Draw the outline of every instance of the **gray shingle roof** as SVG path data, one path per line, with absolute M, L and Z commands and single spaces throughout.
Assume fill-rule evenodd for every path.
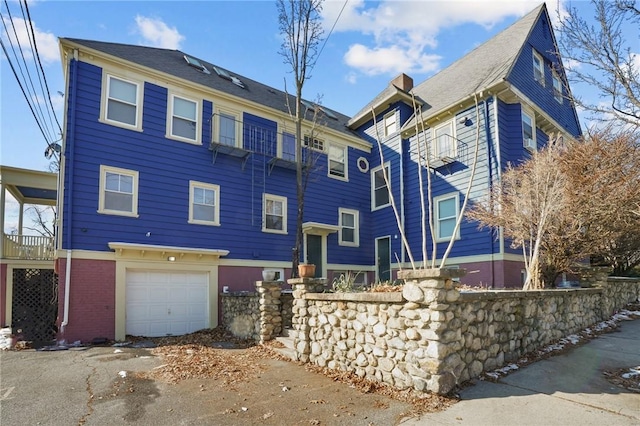
M 446 110 L 458 102 L 468 97 L 477 91 L 491 88 L 506 79 L 510 71 L 541 12 L 546 9 L 544 3 L 495 36 L 435 75 L 416 86 L 412 91 L 417 98 L 421 99 L 427 104 L 422 107 L 422 116 L 423 120 Z M 415 117 L 403 125 L 404 129 L 411 128 L 415 125 Z
M 135 64 L 141 65 L 194 83 L 269 107 L 288 114 L 287 101 L 287 95 L 293 111 L 295 107 L 295 96 L 283 92 L 236 73 L 221 66 L 217 66 L 224 69 L 241 80 L 244 84 L 245 88 L 240 87 L 226 79 L 219 77 L 213 69 L 214 64 L 186 53 L 176 50 L 149 47 L 71 38 L 64 38 L 60 39 L 77 44 Z M 342 133 L 358 137 L 354 132 L 346 127 L 349 117 L 334 110 L 323 107 L 331 112 L 336 118 L 324 117 L 320 118 L 320 124 Z M 187 64 L 184 55 L 196 58 L 209 70 L 211 74 L 206 74 Z M 307 119 L 312 120 L 312 113 L 308 112 Z

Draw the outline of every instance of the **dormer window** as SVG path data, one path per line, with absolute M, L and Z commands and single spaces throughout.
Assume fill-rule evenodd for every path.
M 533 71 L 534 79 L 539 82 L 543 86 L 545 86 L 544 63 L 544 61 L 542 57 L 537 51 L 533 50 Z

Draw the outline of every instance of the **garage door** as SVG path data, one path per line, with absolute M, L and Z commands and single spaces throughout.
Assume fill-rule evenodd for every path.
M 154 337 L 186 334 L 209 327 L 209 273 L 150 271 L 128 270 L 126 281 L 126 335 Z

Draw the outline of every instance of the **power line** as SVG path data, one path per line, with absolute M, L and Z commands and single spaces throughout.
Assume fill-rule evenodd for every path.
M 47 145 L 47 151 L 55 147 L 55 143 L 61 140 L 61 127 L 56 115 L 46 77 L 37 46 L 35 31 L 26 0 L 24 0 L 24 5 L 19 2 L 29 45 L 22 47 L 18 33 L 8 2 L 4 0 L 7 16 L 3 16 L 0 11 L 0 17 L 6 36 L 6 42 L 13 53 L 13 57 L 10 56 L 9 50 L 4 41 L 0 38 L 2 49 L 8 61 L 14 76 L 40 131 Z M 34 80 L 25 56 L 24 49 L 30 49 L 32 54 L 34 73 L 37 77 L 39 84 L 39 90 L 35 88 Z M 12 34 L 8 28 L 7 23 L 11 26 Z M 17 45 L 17 52 L 13 40 Z M 38 92 L 42 93 L 39 99 Z
M 25 0 L 24 4 L 27 14 L 28 20 L 31 30 L 31 36 L 33 40 L 33 44 L 34 56 L 37 60 L 43 80 L 45 85 L 46 91 L 46 98 L 49 102 L 50 108 L 51 106 L 51 111 L 58 127 L 59 132 L 62 133 L 62 129 L 60 124 L 55 113 L 55 109 L 52 102 L 49 88 L 44 70 L 41 62 L 36 40 L 33 26 L 30 14 L 26 0 Z
M 333 24 L 329 33 L 325 39 L 323 44 L 316 58 L 315 64 L 317 61 L 321 55 L 327 43 L 341 16 L 349 0 L 345 0 L 345 1 L 336 19 Z

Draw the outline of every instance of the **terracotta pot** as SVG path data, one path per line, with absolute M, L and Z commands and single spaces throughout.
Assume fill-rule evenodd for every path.
M 298 273 L 301 278 L 311 278 L 315 277 L 315 272 L 316 266 L 313 264 L 299 264 L 298 267 Z

